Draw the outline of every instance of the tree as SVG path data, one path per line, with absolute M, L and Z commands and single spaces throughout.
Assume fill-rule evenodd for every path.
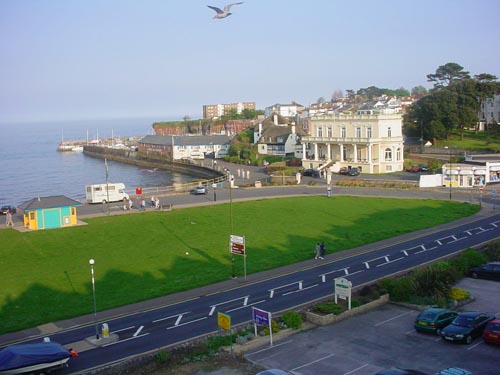
M 413 87 L 411 91 L 411 95 L 414 96 L 423 96 L 427 94 L 428 92 L 428 91 L 424 86 L 420 85 L 419 86 Z
M 190 116 L 189 115 L 185 115 L 183 118 L 184 121 L 187 122 L 191 120 Z
M 497 93 L 500 92 L 500 84 L 497 77 L 493 75 L 485 73 L 481 73 L 481 74 L 473 76 L 477 83 L 477 95 L 479 100 L 480 110 L 482 109 L 484 115 L 484 106 L 486 101 L 491 98 Z M 484 121 L 486 128 L 487 136 L 489 139 L 490 133 L 489 135 L 488 116 L 482 119 L 480 117 L 479 121 Z
M 426 79 L 430 82 L 434 82 L 434 87 L 437 88 L 445 87 L 449 85 L 453 82 L 459 80 L 466 79 L 470 78 L 469 72 L 465 71 L 463 67 L 456 63 L 448 63 L 438 67 L 435 74 L 428 74 Z
M 325 98 L 323 97 L 319 97 L 317 100 L 317 104 L 321 105 L 322 104 L 325 102 Z
M 331 100 L 334 101 L 335 101 L 341 98 L 343 98 L 343 91 L 341 89 L 337 89 L 332 93 Z

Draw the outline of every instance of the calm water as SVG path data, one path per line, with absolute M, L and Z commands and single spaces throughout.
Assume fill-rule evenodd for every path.
M 88 130 L 89 139 L 102 138 L 133 136 L 143 136 L 152 133 L 151 125 L 156 119 L 129 119 L 123 120 L 83 121 L 47 123 L 0 124 L 0 205 L 8 204 L 17 205 L 36 197 L 42 197 L 61 194 L 77 200 L 84 200 L 85 194 L 84 186 L 89 184 L 106 183 L 104 160 L 86 156 L 81 153 L 55 151 L 63 136 L 65 140 L 86 139 Z M 194 177 L 171 172 L 158 170 L 152 173 L 146 169 L 124 164 L 108 161 L 109 173 L 109 182 L 123 182 L 128 190 L 137 187 L 161 186 L 192 181 Z

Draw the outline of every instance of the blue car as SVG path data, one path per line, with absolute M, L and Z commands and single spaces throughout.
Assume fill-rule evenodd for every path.
M 462 312 L 464 313 L 459 313 L 452 323 L 441 330 L 440 335 L 442 338 L 448 341 L 460 342 L 468 344 L 472 343 L 473 339 L 479 336 L 481 336 L 486 325 L 496 317 L 492 314 L 488 314 L 480 312 Z

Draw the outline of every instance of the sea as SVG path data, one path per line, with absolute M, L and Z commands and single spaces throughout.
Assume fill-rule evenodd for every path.
M 56 150 L 61 141 L 80 140 L 117 137 L 136 137 L 153 134 L 152 124 L 159 119 L 140 118 L 142 119 L 125 119 L 57 122 L 0 123 L 0 205 L 9 205 L 18 206 L 22 203 L 34 198 L 61 195 L 83 202 L 85 198 L 85 185 L 106 183 L 106 171 L 103 159 L 87 156 L 80 152 L 60 152 Z M 196 177 L 163 170 L 154 170 L 111 161 L 108 161 L 108 182 L 124 183 L 127 190 L 142 187 L 171 186 L 175 183 L 185 183 L 193 181 Z

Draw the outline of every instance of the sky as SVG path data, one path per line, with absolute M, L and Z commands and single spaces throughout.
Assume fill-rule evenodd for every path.
M 334 91 L 376 86 L 382 88 L 411 88 L 421 85 L 430 89 L 426 76 L 448 62 L 458 63 L 473 75 L 483 73 L 500 76 L 500 33 L 497 28 L 500 5 L 499 0 L 343 0 L 248 0 L 231 8 L 233 15 L 221 20 L 211 18 L 216 14 L 207 5 L 223 7 L 227 2 L 216 0 L 0 0 L 0 122 L 47 121 L 149 117 L 159 121 L 201 117 L 203 105 L 254 101 L 259 110 L 274 104 L 300 103 L 307 106 L 322 97 L 328 100 Z

